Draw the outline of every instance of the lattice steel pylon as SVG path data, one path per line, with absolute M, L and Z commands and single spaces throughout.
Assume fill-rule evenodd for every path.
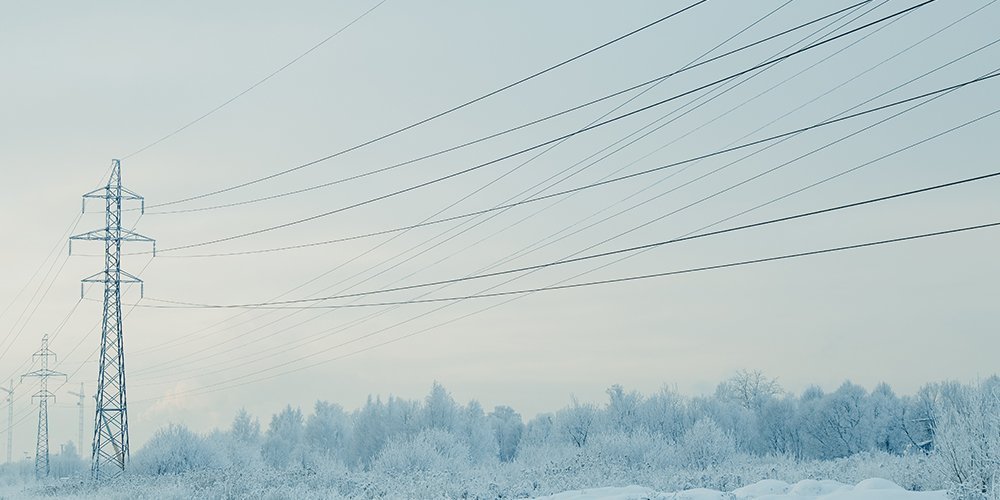
M 5 400 L 7 403 L 8 410 L 7 431 L 6 463 L 10 463 L 12 458 L 12 447 L 13 425 L 13 399 L 14 385 L 13 380 L 10 380 L 10 389 L 1 387 L 0 390 L 5 391 L 7 395 Z
M 127 200 L 140 201 L 140 210 L 144 210 L 143 198 L 121 186 L 121 161 L 114 159 L 107 185 L 83 195 L 84 211 L 87 199 L 105 199 L 105 228 L 70 237 L 70 254 L 73 240 L 96 240 L 105 242 L 105 270 L 81 280 L 81 297 L 85 283 L 104 283 L 103 309 L 98 380 L 95 396 L 96 402 L 95 428 L 92 449 L 92 477 L 96 479 L 116 477 L 124 472 L 129 458 L 129 448 L 121 299 L 121 283 L 138 283 L 142 293 L 142 280 L 121 269 L 121 247 L 123 242 L 134 241 L 152 243 L 155 256 L 155 240 L 122 228 L 122 201 Z
M 37 433 L 35 461 L 35 478 L 43 478 L 49 476 L 49 448 L 47 403 L 49 399 L 55 399 L 55 395 L 48 391 L 48 378 L 56 376 L 65 377 L 65 374 L 49 369 L 49 358 L 56 356 L 48 347 L 48 334 L 43 336 L 41 349 L 33 354 L 34 358 L 40 359 L 40 368 L 21 376 L 22 380 L 26 377 L 35 377 L 40 379 L 40 388 L 32 397 L 39 400 L 38 428 Z

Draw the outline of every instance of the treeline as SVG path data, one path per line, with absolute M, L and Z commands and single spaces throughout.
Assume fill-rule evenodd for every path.
M 830 393 L 813 386 L 798 394 L 790 394 L 761 372 L 743 371 L 720 384 L 712 395 L 688 397 L 666 388 L 649 395 L 612 385 L 601 405 L 572 400 L 564 409 L 526 419 L 508 405 L 486 410 L 475 400 L 461 405 L 438 383 L 423 400 L 370 397 L 364 406 L 350 412 L 336 404 L 319 400 L 308 413 L 289 406 L 263 422 L 244 410 L 239 412 L 229 428 L 201 435 L 177 424 L 163 429 L 133 455 L 129 473 L 138 478 L 200 475 L 229 495 L 234 488 L 264 488 L 295 481 L 314 482 L 345 496 L 529 496 L 577 488 L 616 484 L 642 484 L 667 490 L 701 486 L 727 490 L 763 479 L 836 479 L 851 483 L 877 474 L 911 489 L 953 488 L 961 498 L 1000 496 L 1000 376 L 970 385 L 949 382 L 927 384 L 914 395 L 900 396 L 884 383 L 870 391 L 848 381 Z
M 597 453 L 602 459 L 636 467 L 676 465 L 699 469 L 714 467 L 738 454 L 828 460 L 866 452 L 880 452 L 893 455 L 916 454 L 930 456 L 942 448 L 953 458 L 941 466 L 955 483 L 978 489 L 992 488 L 1000 461 L 1000 378 L 995 376 L 973 386 L 954 383 L 931 383 L 911 396 L 899 396 L 885 383 L 870 391 L 848 381 L 830 393 L 813 386 L 797 396 L 784 392 L 777 382 L 756 371 L 741 371 L 708 396 L 686 397 L 666 388 L 647 396 L 616 385 L 607 390 L 608 399 L 600 405 L 575 401 L 555 413 L 541 414 L 527 421 L 511 407 L 501 405 L 487 412 L 476 400 L 463 405 L 456 402 L 441 384 L 435 384 L 424 400 L 370 397 L 364 406 L 352 412 L 330 402 L 318 401 L 308 415 L 290 406 L 271 417 L 263 429 L 257 418 L 241 410 L 229 430 L 200 437 L 178 425 L 162 430 L 135 455 L 135 469 L 155 474 L 174 473 L 193 469 L 259 463 L 275 469 L 307 469 L 335 464 L 349 469 L 399 474 L 435 470 L 453 470 L 518 460 L 521 455 L 564 456 L 576 450 Z

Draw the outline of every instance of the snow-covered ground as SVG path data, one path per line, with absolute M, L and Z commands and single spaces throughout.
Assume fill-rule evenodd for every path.
M 883 479 L 874 478 L 865 480 L 853 486 L 835 481 L 805 480 L 792 484 L 776 480 L 766 480 L 729 492 L 701 488 L 675 492 L 662 492 L 638 486 L 596 488 L 570 491 L 540 498 L 547 500 L 652 500 L 656 499 L 673 500 L 864 500 L 948 500 L 944 491 L 919 492 L 907 491 L 893 482 Z

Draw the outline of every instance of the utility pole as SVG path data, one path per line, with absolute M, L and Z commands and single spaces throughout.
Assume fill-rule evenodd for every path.
M 79 399 L 77 404 L 79 408 L 79 425 L 78 454 L 82 457 L 84 452 L 85 406 L 84 408 L 85 398 L 83 381 L 80 384 L 80 392 L 67 391 L 72 395 L 77 396 Z
M 7 392 L 6 400 L 8 408 L 7 438 L 6 459 L 6 463 L 11 463 L 12 457 L 13 414 L 13 394 L 14 384 L 12 379 L 10 379 L 10 389 L 0 387 L 0 390 Z
M 102 283 L 104 287 L 102 327 L 98 379 L 95 397 L 96 401 L 95 429 L 92 447 L 92 477 L 96 479 L 116 477 L 124 472 L 129 456 L 128 428 L 121 302 L 121 283 L 138 283 L 142 294 L 142 280 L 121 269 L 121 247 L 123 242 L 135 241 L 152 243 L 155 257 L 155 240 L 122 228 L 121 214 L 123 200 L 140 201 L 140 210 L 144 210 L 143 197 L 121 186 L 121 161 L 116 159 L 112 161 L 111 173 L 107 185 L 83 195 L 84 211 L 87 199 L 104 199 L 106 227 L 70 237 L 70 254 L 73 240 L 86 240 L 103 241 L 105 246 L 105 270 L 82 280 L 81 291 L 82 297 L 84 283 Z
M 39 479 L 49 476 L 49 446 L 47 405 L 50 398 L 54 400 L 56 395 L 48 391 L 48 378 L 55 376 L 64 376 L 66 375 L 49 369 L 49 357 L 55 358 L 55 354 L 48 348 L 48 334 L 43 336 L 41 349 L 33 354 L 34 358 L 40 359 L 40 369 L 22 375 L 22 380 L 26 377 L 35 377 L 40 379 L 40 389 L 32 396 L 39 399 L 39 410 L 35 460 L 35 476 Z

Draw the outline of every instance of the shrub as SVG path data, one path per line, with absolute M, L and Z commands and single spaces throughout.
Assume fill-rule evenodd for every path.
M 171 425 L 158 431 L 142 449 L 137 452 L 131 462 L 131 470 L 136 473 L 156 475 L 175 474 L 204 469 L 225 467 L 227 458 L 204 438 L 192 432 L 182 425 Z
M 680 445 L 679 454 L 682 465 L 702 469 L 716 466 L 729 459 L 736 452 L 733 438 L 727 434 L 711 419 L 705 418 L 699 420 L 683 434 Z

